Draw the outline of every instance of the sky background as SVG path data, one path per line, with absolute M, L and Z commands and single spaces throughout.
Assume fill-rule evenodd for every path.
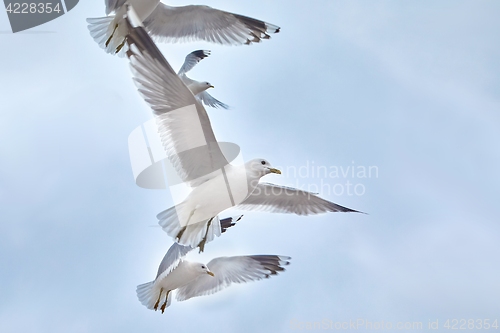
M 104 16 L 104 1 L 82 1 L 66 15 L 23 33 L 11 34 L 6 12 L 0 10 L 0 180 L 0 332 L 236 332 L 292 332 L 309 322 L 346 322 L 359 320 L 396 323 L 438 321 L 441 331 L 446 319 L 500 319 L 500 223 L 500 145 L 500 3 L 496 1 L 308 1 L 205 1 L 206 5 L 261 19 L 280 26 L 281 32 L 259 45 L 227 47 L 200 42 L 159 45 L 174 68 L 178 70 L 188 52 L 204 48 L 213 52 L 190 73 L 191 78 L 210 81 L 216 88 L 209 93 L 233 107 L 229 110 L 208 110 L 217 139 L 239 144 L 244 160 L 262 157 L 285 171 L 283 175 L 265 176 L 265 181 L 308 189 L 318 188 L 323 198 L 369 214 L 330 214 L 308 217 L 252 212 L 247 212 L 239 225 L 208 245 L 204 254 L 191 253 L 189 259 L 207 262 L 213 257 L 252 254 L 279 254 L 293 257 L 285 273 L 264 281 L 232 286 L 217 294 L 173 303 L 163 315 L 146 309 L 136 298 L 135 286 L 154 279 L 158 265 L 172 241 L 156 224 L 156 214 L 173 205 L 168 190 L 146 190 L 135 186 L 127 146 L 129 133 L 151 117 L 151 112 L 133 86 L 127 60 L 105 54 L 89 36 L 84 18 Z M 339 168 L 375 166 L 379 173 L 368 177 L 311 174 L 314 167 Z M 348 181 L 364 191 L 362 195 L 338 193 Z M 172 5 L 188 4 L 171 0 Z M 237 215 L 236 210 L 221 215 Z

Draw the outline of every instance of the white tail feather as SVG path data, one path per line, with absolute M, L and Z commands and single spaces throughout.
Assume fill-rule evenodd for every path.
M 124 41 L 128 32 L 125 24 L 116 19 L 116 15 L 111 15 L 106 17 L 92 18 L 87 18 L 88 28 L 90 34 L 97 44 L 108 53 L 113 54 L 117 54 L 121 57 L 124 56 L 129 47 Z M 122 49 L 117 53 L 117 48 L 124 42 Z M 114 36 L 110 39 L 111 34 Z M 116 24 L 118 26 L 115 30 Z M 107 41 L 108 45 L 106 46 Z
M 179 204 L 163 211 L 157 215 L 158 221 L 159 224 L 166 233 L 171 237 L 175 238 L 182 228 L 180 224 L 179 219 L 177 215 L 177 210 L 182 208 L 182 204 Z
M 157 310 L 160 310 L 165 301 L 165 297 L 167 296 L 167 291 L 163 290 L 160 295 L 161 288 L 154 288 L 154 281 L 152 281 L 144 284 L 138 285 L 136 290 L 137 296 L 140 302 L 149 309 L 153 310 L 156 303 L 158 302 Z M 172 301 L 172 292 L 169 292 L 167 302 L 165 308 L 170 306 Z
M 164 231 L 181 245 L 189 246 L 196 248 L 206 235 L 206 242 L 209 242 L 213 240 L 215 236 L 220 236 L 221 232 L 220 222 L 218 216 L 214 217 L 210 223 L 210 226 L 207 225 L 210 219 L 200 222 L 186 225 L 185 230 L 179 221 L 178 213 L 184 216 L 183 207 L 183 202 L 162 212 L 157 215 L 159 225 L 161 226 Z M 179 240 L 177 237 L 182 230 L 182 234 Z
M 157 297 L 154 297 L 152 288 L 154 284 L 154 281 L 152 281 L 147 283 L 139 285 L 136 290 L 137 296 L 140 302 L 149 309 L 153 309 L 155 303 L 158 298 L 158 292 L 156 296 Z

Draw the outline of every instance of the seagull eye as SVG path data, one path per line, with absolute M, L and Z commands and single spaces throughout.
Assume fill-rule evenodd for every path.
M 264 165 L 267 163 L 265 161 L 261 161 L 261 164 Z
M 201 268 L 204 269 L 205 269 L 205 266 L 202 265 Z

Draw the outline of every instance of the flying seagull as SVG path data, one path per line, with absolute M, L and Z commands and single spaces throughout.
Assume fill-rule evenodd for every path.
M 91 35 L 101 48 L 105 49 L 107 53 L 119 53 L 124 47 L 124 39 L 127 34 L 126 26 L 123 19 L 126 14 L 126 3 L 134 8 L 140 21 L 143 22 L 148 32 L 158 40 L 164 42 L 200 40 L 227 45 L 236 45 L 256 43 L 270 38 L 270 34 L 280 32 L 280 27 L 259 20 L 201 5 L 194 5 L 175 7 L 166 5 L 158 0 L 105 0 L 106 10 L 105 12 L 107 16 L 98 18 L 87 18 L 88 28 Z
M 192 187 L 192 191 L 185 200 L 158 214 L 159 223 L 163 230 L 181 244 L 193 247 L 199 246 L 201 252 L 214 222 L 218 220 L 217 215 L 227 209 L 235 206 L 245 209 L 306 215 L 330 212 L 358 212 L 323 199 L 312 193 L 292 188 L 266 183 L 259 183 L 260 178 L 270 173 L 281 174 L 281 172 L 272 166 L 266 159 L 260 158 L 251 160 L 243 165 L 232 165 L 227 161 L 218 144 L 212 129 L 206 110 L 182 81 L 163 56 L 140 23 L 133 19 L 133 11 L 131 11 L 127 42 L 130 47 L 128 53 L 135 82 L 141 95 L 150 106 L 155 116 L 160 137 L 169 159 L 184 183 Z
M 215 87 L 206 81 L 202 82 L 194 80 L 186 76 L 186 73 L 190 71 L 194 67 L 203 59 L 210 55 L 210 51 L 206 50 L 198 50 L 192 52 L 186 56 L 185 61 L 178 73 L 178 74 L 181 79 L 191 91 L 204 105 L 215 108 L 222 108 L 227 109 L 230 107 L 216 99 L 207 92 L 207 89 Z
M 229 286 L 233 283 L 240 283 L 260 280 L 285 271 L 284 266 L 289 264 L 290 257 L 274 255 L 259 255 L 224 257 L 215 258 L 206 264 L 188 261 L 181 258 L 192 249 L 175 243 L 168 250 L 160 264 L 155 280 L 138 286 L 136 290 L 139 301 L 149 309 L 165 311 L 166 307 L 170 306 L 172 299 L 172 292 L 177 289 L 176 300 L 183 301 L 198 296 L 213 294 Z

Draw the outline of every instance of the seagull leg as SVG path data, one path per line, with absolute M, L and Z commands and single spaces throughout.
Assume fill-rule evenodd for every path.
M 206 243 L 208 234 L 208 231 L 213 219 L 213 216 L 208 222 L 207 224 L 205 236 L 202 239 L 198 245 L 199 249 L 199 253 L 204 252 L 204 247 Z
M 118 46 L 116 49 L 116 52 L 114 53 L 119 53 L 121 49 L 122 49 L 124 45 L 126 40 L 124 39 L 122 43 L 119 45 Z
M 192 210 L 187 221 L 186 226 L 188 225 L 190 220 L 194 214 L 197 208 L 196 206 L 196 208 Z
M 106 48 L 108 46 L 111 40 L 114 35 L 115 32 L 118 27 L 118 24 L 116 24 L 112 33 L 108 39 L 107 40 L 105 44 Z
M 180 242 L 180 240 L 181 238 L 186 229 L 186 227 L 183 227 L 179 232 L 176 237 Z
M 162 314 L 164 313 L 168 300 L 168 295 L 169 297 L 170 290 L 168 290 L 166 296 L 165 301 L 161 307 Z
M 194 214 L 196 210 L 196 208 L 193 210 L 192 210 L 187 221 L 186 226 L 183 227 L 179 232 L 176 237 L 180 242 L 180 240 L 187 227 L 187 225 L 188 225 L 191 218 Z
M 157 310 L 160 300 L 163 289 L 162 287 L 160 290 L 160 293 L 156 302 L 154 306 L 154 310 L 157 311 Z

